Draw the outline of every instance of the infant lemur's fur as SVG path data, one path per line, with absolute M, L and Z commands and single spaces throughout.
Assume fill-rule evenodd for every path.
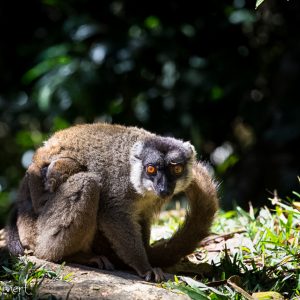
M 32 250 L 37 257 L 52 261 L 66 260 L 81 263 L 95 263 L 101 268 L 111 269 L 114 256 L 135 270 L 141 276 L 147 280 L 154 276 L 154 280 L 161 281 L 164 277 L 159 267 L 172 265 L 195 249 L 199 241 L 207 235 L 214 215 L 218 206 L 218 202 L 215 184 L 202 164 L 196 161 L 194 147 L 188 142 L 183 142 L 177 139 L 158 136 L 139 128 L 105 124 L 89 124 L 76 126 L 57 132 L 37 150 L 22 182 L 17 201 L 17 208 L 8 230 L 8 245 L 10 252 L 16 255 L 23 253 L 24 248 Z M 169 240 L 150 246 L 149 241 L 152 218 L 173 195 L 183 191 L 186 195 L 190 205 L 185 222 Z

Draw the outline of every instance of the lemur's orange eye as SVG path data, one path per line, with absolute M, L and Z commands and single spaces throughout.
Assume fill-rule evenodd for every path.
M 183 165 L 181 164 L 176 164 L 172 166 L 172 172 L 174 175 L 178 175 L 177 176 L 182 174 L 184 169 Z
M 150 175 L 155 175 L 157 172 L 157 168 L 156 167 L 152 165 L 148 165 L 146 169 L 147 173 Z

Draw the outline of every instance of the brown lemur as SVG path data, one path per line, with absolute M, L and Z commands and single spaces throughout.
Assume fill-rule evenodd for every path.
M 102 249 L 109 247 L 123 263 L 133 268 L 139 275 L 147 280 L 161 281 L 165 278 L 160 267 L 170 266 L 195 249 L 201 239 L 207 236 L 218 205 L 216 186 L 203 164 L 196 161 L 194 147 L 189 143 L 174 138 L 159 136 L 139 128 L 105 124 L 88 124 L 74 126 L 56 133 L 37 150 L 22 182 L 19 192 L 15 214 L 8 228 L 8 246 L 11 253 L 15 255 L 22 254 L 25 248 L 31 250 L 35 256 L 51 261 L 65 260 L 80 263 L 97 263 L 99 268 L 112 269 L 114 264 L 103 254 Z M 190 205 L 184 223 L 169 240 L 151 246 L 149 241 L 152 219 L 172 197 L 181 192 L 185 192 Z

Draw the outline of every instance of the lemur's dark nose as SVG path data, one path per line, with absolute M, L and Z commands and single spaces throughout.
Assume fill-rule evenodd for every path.
M 167 197 L 171 195 L 171 193 L 169 189 L 164 187 L 160 187 L 162 188 L 159 188 L 159 196 L 163 198 Z

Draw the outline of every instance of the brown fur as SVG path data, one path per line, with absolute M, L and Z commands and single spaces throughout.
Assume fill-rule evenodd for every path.
M 168 242 L 158 243 L 152 247 L 149 248 L 148 253 L 149 259 L 152 265 L 158 265 L 162 267 L 169 266 L 177 262 L 186 255 L 192 253 L 202 239 L 207 236 L 214 216 L 218 208 L 218 199 L 215 184 L 208 173 L 204 165 L 199 162 L 193 165 L 193 179 L 190 185 L 185 192 L 189 203 L 189 209 L 184 223 Z
M 75 126 L 56 133 L 37 151 L 22 183 L 18 197 L 16 226 L 12 223 L 9 227 L 8 247 L 13 254 L 21 254 L 20 245 L 16 240 L 16 230 L 18 231 L 21 247 L 32 250 L 35 255 L 50 261 L 71 260 L 81 263 L 95 262 L 100 267 L 109 269 L 113 266 L 103 255 L 111 257 L 115 256 L 147 280 L 154 276 L 154 280 L 159 281 L 163 279 L 163 274 L 157 267 L 171 265 L 194 250 L 200 240 L 207 235 L 214 215 L 218 206 L 218 202 L 215 185 L 204 166 L 194 160 L 193 148 L 190 144 L 169 138 L 163 138 L 138 128 L 104 124 L 92 124 Z M 151 247 L 149 243 L 152 218 L 171 197 L 161 198 L 151 192 L 137 191 L 131 182 L 138 176 L 138 172 L 131 178 L 132 167 L 137 157 L 130 158 L 138 142 L 147 142 L 151 145 L 157 143 L 188 154 L 187 177 L 178 183 L 179 188 L 185 190 L 190 206 L 185 223 L 169 241 Z

